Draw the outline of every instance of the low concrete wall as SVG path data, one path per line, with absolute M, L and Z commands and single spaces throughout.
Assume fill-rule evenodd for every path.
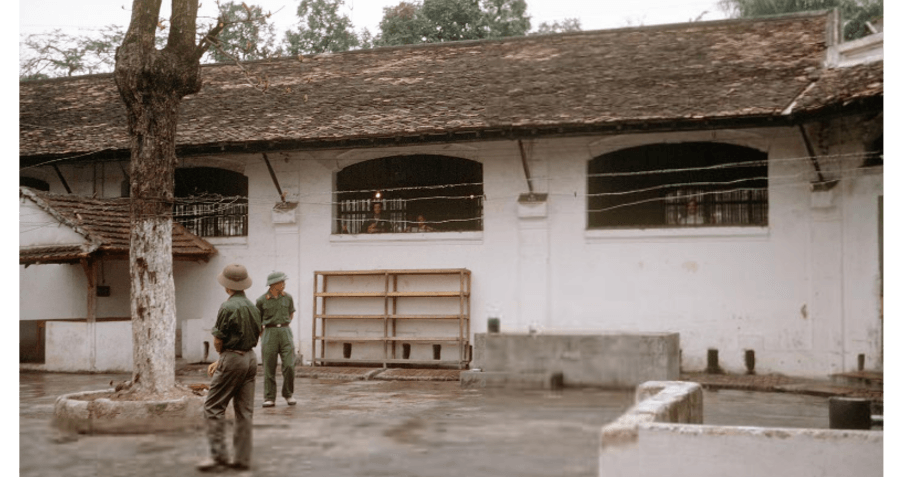
M 132 341 L 132 325 L 130 321 L 97 322 L 92 325 L 85 322 L 47 321 L 46 326 L 45 363 L 42 369 L 48 371 L 79 372 L 131 372 L 133 368 Z M 94 365 L 91 365 L 92 348 L 95 354 Z
M 883 431 L 867 431 L 713 426 L 702 425 L 702 392 L 697 383 L 647 383 L 638 388 L 636 405 L 617 420 L 602 429 L 598 475 L 624 477 L 655 475 L 670 475 L 674 469 L 689 469 L 692 476 L 763 475 L 767 477 L 840 476 L 854 475 L 883 476 Z
M 646 381 L 678 379 L 679 375 L 679 335 L 675 333 L 606 333 L 564 334 L 548 333 L 528 334 L 506 333 L 475 333 L 472 368 L 480 368 L 486 372 L 500 372 L 518 374 L 562 373 L 566 386 L 595 386 L 625 388 L 632 388 Z

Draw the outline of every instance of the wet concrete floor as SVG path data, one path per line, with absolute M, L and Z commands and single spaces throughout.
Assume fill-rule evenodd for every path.
M 254 424 L 254 466 L 249 472 L 228 472 L 233 475 L 278 476 L 296 475 L 348 477 L 459 476 L 597 476 L 600 428 L 623 413 L 633 402 L 633 392 L 590 389 L 565 389 L 561 391 L 513 391 L 461 389 L 458 382 L 386 381 L 343 381 L 298 378 L 294 385 L 298 406 L 288 407 L 280 397 L 274 408 L 262 409 L 262 375 L 257 378 Z M 204 433 L 109 436 L 63 435 L 51 427 L 53 403 L 60 394 L 108 388 L 109 380 L 124 381 L 131 375 L 20 373 L 20 476 L 162 476 L 200 475 L 193 466 L 207 455 Z M 707 424 L 758 425 L 777 427 L 827 427 L 827 399 L 819 397 L 738 391 L 713 391 L 704 394 L 704 411 Z M 184 383 L 209 382 L 200 376 L 181 378 Z

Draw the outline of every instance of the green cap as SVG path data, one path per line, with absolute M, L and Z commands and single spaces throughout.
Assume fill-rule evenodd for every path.
M 269 274 L 267 278 L 267 286 L 270 286 L 276 283 L 287 280 L 287 276 L 282 272 L 274 272 Z

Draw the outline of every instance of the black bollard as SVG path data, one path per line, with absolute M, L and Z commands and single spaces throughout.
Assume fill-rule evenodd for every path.
M 488 318 L 487 322 L 488 328 L 488 332 L 491 333 L 499 333 L 500 327 L 500 322 L 499 318 Z
M 403 343 L 402 346 L 402 358 L 405 359 L 409 359 L 411 351 L 411 345 L 408 343 Z
M 440 360 L 441 354 L 441 345 L 439 344 L 434 344 L 433 347 L 433 359 L 438 360 Z
M 857 429 L 868 430 L 872 428 L 871 409 L 871 405 L 869 400 L 862 398 L 832 397 L 828 399 L 829 407 L 829 427 L 832 429 Z
M 721 368 L 719 367 L 718 360 L 718 350 L 714 348 L 709 348 L 707 354 L 707 364 L 706 373 L 711 374 L 718 374 L 722 372 Z
M 550 390 L 561 390 L 564 386 L 564 382 L 563 373 L 557 372 L 559 373 L 553 373 L 550 378 Z
M 352 343 L 343 343 L 343 357 L 348 360 L 351 356 L 352 350 Z
M 749 350 L 745 350 L 745 363 L 747 370 L 747 375 L 751 375 L 755 374 L 755 351 L 751 349 L 747 349 Z
M 858 371 L 862 372 L 865 368 L 865 354 L 859 354 L 858 357 Z

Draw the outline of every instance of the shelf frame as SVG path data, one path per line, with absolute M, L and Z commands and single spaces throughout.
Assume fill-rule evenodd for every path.
M 314 279 L 312 338 L 312 366 L 336 363 L 380 364 L 386 368 L 390 364 L 446 365 L 455 362 L 459 369 L 466 369 L 471 358 L 470 354 L 471 272 L 466 269 L 399 269 L 385 270 L 316 271 Z M 457 360 L 418 360 L 397 358 L 397 342 L 402 343 L 456 343 L 458 356 Z M 326 344 L 330 342 L 382 342 L 382 359 L 326 358 Z M 401 314 L 397 312 L 399 301 L 405 298 L 446 299 L 459 299 L 459 313 L 429 314 Z M 396 335 L 397 321 L 444 321 L 457 320 L 458 332 L 452 335 L 403 337 Z M 457 291 L 404 291 L 399 288 L 399 277 L 418 275 L 459 276 L 459 287 Z M 327 301 L 333 298 L 383 298 L 383 314 L 327 314 Z M 330 335 L 326 332 L 328 320 L 382 321 L 382 335 L 369 337 Z M 330 277 L 363 277 L 384 277 L 383 291 L 350 292 L 344 291 L 339 292 L 329 291 L 328 282 Z

